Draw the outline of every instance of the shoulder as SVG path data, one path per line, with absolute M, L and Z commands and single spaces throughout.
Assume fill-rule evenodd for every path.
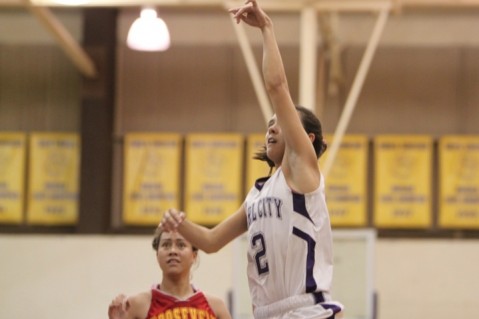
M 145 318 L 147 315 L 150 307 L 151 301 L 151 295 L 152 295 L 151 291 L 145 291 L 128 297 L 126 303 L 127 301 L 127 308 L 128 312 L 134 316 L 134 318 Z
M 216 296 L 209 294 L 203 292 L 203 293 L 209 304 L 212 309 L 217 316 L 218 319 L 231 319 L 231 315 L 230 315 L 225 303 L 222 299 Z
M 203 292 L 204 295 L 210 305 L 213 309 L 214 311 L 214 306 L 218 306 L 225 305 L 223 301 L 223 300 L 216 296 Z
M 128 297 L 128 301 L 129 300 L 132 302 L 142 303 L 146 301 L 150 303 L 152 294 L 151 290 L 149 290 L 147 291 L 141 292 L 139 293 Z

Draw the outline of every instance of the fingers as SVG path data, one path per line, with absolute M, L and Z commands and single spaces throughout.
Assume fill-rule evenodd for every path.
M 122 309 L 126 311 L 128 311 L 130 307 L 130 302 L 128 298 L 125 298 L 123 301 L 122 305 Z
M 236 8 L 229 9 L 228 11 L 233 14 L 233 17 L 236 21 L 238 23 L 246 18 L 248 12 L 253 12 L 253 7 L 256 8 L 257 4 L 255 0 L 247 0 L 244 5 Z
M 257 4 L 257 0 L 246 0 L 245 3 L 246 5 L 250 3 L 251 3 L 253 7 L 257 7 L 258 6 Z
M 119 304 L 118 303 L 119 297 L 120 295 L 116 297 L 111 301 L 110 306 L 115 305 Z
M 233 19 L 235 19 L 236 23 L 238 23 L 240 22 L 243 15 L 243 12 L 239 12 L 241 11 L 241 8 L 233 8 L 228 10 L 232 15 L 233 13 Z
M 176 231 L 176 230 L 180 224 L 184 221 L 186 217 L 184 212 L 181 212 L 175 209 L 170 209 L 165 212 L 161 221 L 158 227 L 160 227 L 165 231 Z
M 241 21 L 251 26 L 256 27 L 262 28 L 266 25 L 268 17 L 258 4 L 256 0 L 246 0 L 244 5 L 236 8 L 230 9 L 229 12 L 233 14 L 233 17 L 236 21 L 236 23 L 240 23 Z
M 110 319 L 115 319 L 119 317 L 125 311 L 124 302 L 126 300 L 126 296 L 122 294 L 121 294 L 117 296 L 116 296 L 111 302 L 108 309 L 108 314 Z
M 121 306 L 123 302 L 126 298 L 127 297 L 123 294 L 120 294 L 114 298 L 111 303 L 111 305 L 116 306 Z

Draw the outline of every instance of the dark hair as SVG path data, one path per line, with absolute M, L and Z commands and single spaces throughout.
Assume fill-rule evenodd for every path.
M 303 106 L 297 105 L 295 107 L 300 115 L 301 121 L 304 128 L 307 134 L 314 133 L 315 138 L 313 142 L 313 146 L 318 160 L 322 154 L 326 151 L 327 145 L 324 141 L 322 131 L 322 126 L 320 121 L 316 115 L 310 110 Z M 267 157 L 266 149 L 266 145 L 263 145 L 260 150 L 256 153 L 253 158 L 259 160 L 267 162 L 270 168 L 274 168 L 274 162 Z
M 152 248 L 156 251 L 158 251 L 159 245 L 161 238 L 162 235 L 164 231 L 163 230 L 161 227 L 157 227 L 155 231 L 153 240 L 152 241 Z M 192 246 L 192 250 L 195 252 L 198 251 L 198 248 L 194 246 Z

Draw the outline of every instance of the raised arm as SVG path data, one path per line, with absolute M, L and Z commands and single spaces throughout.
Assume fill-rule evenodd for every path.
M 284 156 L 281 165 L 291 187 L 300 192 L 308 192 L 313 190 L 318 187 L 320 177 L 317 159 L 311 139 L 315 138 L 308 135 L 303 127 L 302 123 L 291 97 L 281 56 L 276 39 L 272 21 L 258 5 L 257 0 L 247 0 L 244 6 L 230 10 L 237 22 L 242 21 L 251 26 L 257 27 L 261 30 L 263 38 L 263 75 L 266 88 L 277 118 L 277 123 L 282 130 L 286 146 Z
M 185 213 L 174 209 L 170 209 L 166 211 L 159 226 L 168 231 L 175 230 L 177 231 L 194 246 L 202 250 L 207 253 L 212 253 L 216 252 L 237 237 L 247 230 L 246 214 L 242 205 L 235 213 L 211 229 L 194 223 L 186 219 Z

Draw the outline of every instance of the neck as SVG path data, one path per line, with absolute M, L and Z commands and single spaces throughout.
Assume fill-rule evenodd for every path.
M 177 279 L 169 278 L 163 278 L 163 279 L 160 285 L 160 290 L 182 300 L 189 298 L 194 292 L 190 282 L 188 278 L 187 279 L 181 278 Z

